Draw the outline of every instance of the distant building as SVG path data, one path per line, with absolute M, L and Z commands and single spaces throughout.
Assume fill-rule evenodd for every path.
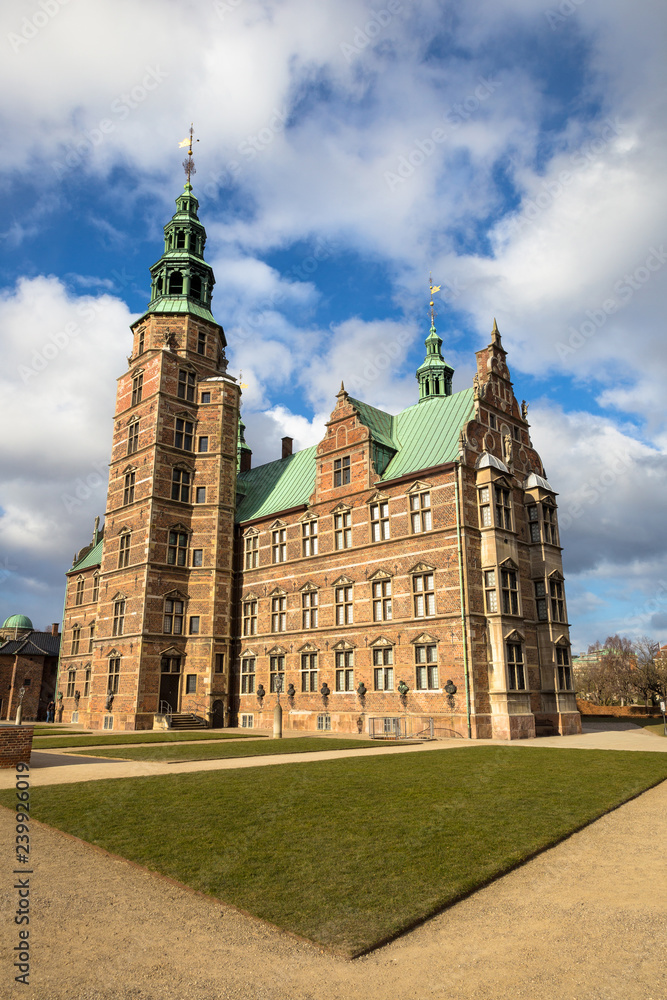
M 267 727 L 282 692 L 285 729 L 356 732 L 435 729 L 464 736 L 516 738 L 581 729 L 574 695 L 555 493 L 530 438 L 527 409 L 515 399 L 499 331 L 494 321 L 490 344 L 478 352 L 474 386 L 457 393 L 432 320 L 424 361 L 416 373 L 419 391 L 415 404 L 395 416 L 351 397 L 342 385 L 321 443 L 294 454 L 288 437 L 277 460 L 253 469 L 239 413 L 241 387 L 227 371 L 225 334 L 210 312 L 214 275 L 204 259 L 205 234 L 189 182 L 165 231 L 164 254 L 152 268 L 152 295 L 145 314 L 133 324 L 131 355 L 118 383 L 104 536 L 97 530 L 68 573 L 61 676 L 66 722 L 75 717 L 92 728 L 150 729 L 158 716 L 193 711 L 216 725 Z
M 57 623 L 53 625 L 51 632 L 34 631 L 31 619 L 23 615 L 13 615 L 6 619 L 0 631 L 2 642 L 0 646 L 0 719 L 14 721 L 20 698 L 20 689 L 24 689 L 22 708 L 23 720 L 46 719 L 46 706 L 55 696 L 60 637 Z

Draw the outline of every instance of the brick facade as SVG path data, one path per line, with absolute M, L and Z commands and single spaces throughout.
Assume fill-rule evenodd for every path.
M 0 768 L 12 768 L 21 763 L 30 763 L 34 727 L 30 726 L 18 726 L 2 725 L 0 729 Z
M 342 386 L 318 448 L 292 456 L 288 442 L 278 463 L 252 471 L 239 420 L 240 386 L 226 372 L 223 328 L 196 313 L 159 313 L 159 305 L 133 325 L 133 351 L 118 384 L 104 536 L 81 554 L 68 575 L 60 681 L 66 722 L 74 717 L 92 728 L 150 728 L 162 709 L 197 712 L 215 724 L 271 727 L 276 698 L 282 690 L 285 729 L 360 732 L 396 723 L 411 733 L 433 726 L 439 734 L 510 739 L 532 737 L 538 732 L 574 732 L 581 726 L 573 692 L 555 498 L 531 439 L 526 414 L 515 398 L 496 324 L 490 344 L 478 353 L 474 389 L 452 396 L 438 337 L 431 329 L 429 370 L 420 382 L 419 411 L 410 418 L 424 440 L 423 458 L 413 432 L 411 460 L 400 467 L 401 442 L 391 429 L 393 417 L 353 400 Z M 433 437 L 429 413 L 452 435 L 451 446 Z M 261 503 L 243 499 L 254 491 Z

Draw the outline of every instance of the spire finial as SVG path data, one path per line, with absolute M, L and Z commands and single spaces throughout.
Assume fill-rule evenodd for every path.
M 496 318 L 494 317 L 492 333 L 492 343 L 500 344 L 500 332 L 497 325 Z
M 430 310 L 431 328 L 435 328 L 435 317 L 434 302 L 433 295 L 441 290 L 441 285 L 434 286 L 432 283 L 432 276 L 430 271 L 429 273 L 430 304 Z
M 187 159 L 183 161 L 183 165 L 185 172 L 187 185 L 190 185 L 191 181 L 191 175 L 197 172 L 196 170 L 193 158 L 193 141 L 200 141 L 198 140 L 193 140 L 193 123 L 191 123 L 188 137 L 187 137 L 179 143 L 179 149 L 188 146 L 188 155 Z

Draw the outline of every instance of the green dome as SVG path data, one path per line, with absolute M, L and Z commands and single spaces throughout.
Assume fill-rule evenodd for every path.
M 6 619 L 2 627 L 6 628 L 33 629 L 33 624 L 27 616 L 19 614 L 15 614 Z

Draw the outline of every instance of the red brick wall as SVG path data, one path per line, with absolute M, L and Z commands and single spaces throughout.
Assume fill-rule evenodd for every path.
M 596 705 L 588 701 L 577 698 L 577 708 L 582 716 L 589 716 L 636 717 L 662 717 L 662 713 L 657 709 L 647 708 L 643 706 L 636 705 L 624 706 L 602 706 Z
M 33 734 L 34 730 L 32 726 L 1 726 L 0 731 L 0 768 L 13 768 L 19 763 L 29 763 L 31 754 Z

